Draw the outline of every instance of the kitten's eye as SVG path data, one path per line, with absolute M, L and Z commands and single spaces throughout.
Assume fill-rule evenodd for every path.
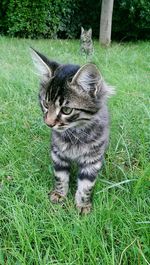
M 43 105 L 47 110 L 48 108 L 48 102 L 45 100 L 43 100 Z
M 61 108 L 61 112 L 66 115 L 72 114 L 71 113 L 73 109 L 65 106 Z

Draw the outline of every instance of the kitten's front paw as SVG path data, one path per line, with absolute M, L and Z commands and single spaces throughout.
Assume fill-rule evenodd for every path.
M 84 206 L 82 205 L 83 206 L 78 205 L 76 206 L 80 214 L 81 214 L 85 215 L 90 213 L 92 208 L 92 206 L 93 205 L 89 204 Z
M 66 197 L 60 194 L 56 191 L 52 191 L 54 192 L 49 193 L 50 201 L 53 203 L 61 203 L 65 198 Z

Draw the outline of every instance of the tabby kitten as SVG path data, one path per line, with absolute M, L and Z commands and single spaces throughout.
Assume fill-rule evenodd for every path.
M 50 196 L 51 201 L 55 203 L 62 201 L 67 196 L 69 183 L 69 175 L 71 163 L 73 161 L 77 163 L 79 170 L 77 188 L 75 199 L 76 205 L 80 212 L 87 213 L 91 210 L 91 192 L 96 180 L 97 175 L 102 165 L 105 150 L 107 146 L 109 134 L 108 115 L 107 105 L 106 104 L 108 96 L 112 93 L 112 89 L 106 85 L 97 67 L 93 64 L 86 64 L 81 67 L 77 65 L 68 64 L 64 65 L 51 61 L 39 52 L 32 50 L 32 57 L 41 77 L 41 82 L 40 87 L 39 98 L 46 125 L 52 128 L 52 134 L 51 155 L 54 167 L 55 187 Z
M 86 54 L 88 56 L 93 54 L 93 49 L 92 34 L 92 30 L 91 28 L 87 31 L 83 29 L 85 28 L 81 27 L 81 31 L 80 42 L 81 45 L 80 46 L 81 53 Z

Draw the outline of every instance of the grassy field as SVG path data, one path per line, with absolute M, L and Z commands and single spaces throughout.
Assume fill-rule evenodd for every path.
M 38 90 L 38 79 L 34 72 L 34 67 L 30 58 L 29 45 L 46 54 L 51 58 L 63 63 L 85 64 L 86 59 L 79 54 L 79 41 L 39 40 L 20 40 L 0 37 L 0 133 L 1 137 L 0 154 L 0 265 L 56 265 L 143 265 L 150 264 L 150 80 L 149 76 L 150 50 L 150 43 L 146 42 L 119 44 L 113 43 L 111 47 L 107 49 L 100 48 L 98 42 L 95 42 L 95 54 L 93 60 L 101 70 L 106 81 L 116 87 L 117 94 L 109 102 L 111 121 L 111 137 L 103 168 L 99 175 L 93 195 L 93 210 L 89 216 L 79 216 L 74 204 L 74 195 L 76 186 L 75 177 L 71 182 L 71 187 L 68 198 L 63 208 L 59 205 L 51 205 L 47 195 L 53 184 L 52 167 L 49 157 L 49 143 L 50 133 L 49 128 L 44 125 L 37 98 Z

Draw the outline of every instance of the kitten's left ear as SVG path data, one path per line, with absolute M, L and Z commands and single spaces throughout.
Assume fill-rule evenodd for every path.
M 84 28 L 82 26 L 81 28 L 81 34 L 85 33 L 84 32 Z
M 40 53 L 35 50 L 36 49 L 31 48 L 31 54 L 33 61 L 33 62 L 35 66 L 38 71 L 38 73 L 40 76 L 42 80 L 47 81 L 53 76 L 55 71 L 59 65 L 59 64 L 53 61 L 50 61 L 47 57 Z
M 75 75 L 72 80 L 71 85 L 79 86 L 81 88 L 86 92 L 93 91 L 95 95 L 100 90 L 102 81 L 102 77 L 97 67 L 93 64 L 87 64 L 83 66 L 82 66 Z

